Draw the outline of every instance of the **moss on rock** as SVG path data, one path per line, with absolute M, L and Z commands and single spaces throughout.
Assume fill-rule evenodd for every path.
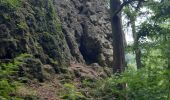
M 0 0 L 0 59 L 12 59 L 16 57 L 18 55 L 24 53 L 28 53 L 32 55 L 34 59 L 28 59 L 24 62 L 28 64 L 28 65 L 30 69 L 35 71 L 34 75 L 32 75 L 41 80 L 41 78 L 40 78 L 42 74 L 41 72 L 36 72 L 35 70 L 40 70 L 42 66 L 42 64 L 49 64 L 53 66 L 56 72 L 57 72 L 65 66 L 67 66 L 68 62 L 69 52 L 68 54 L 68 49 L 64 35 L 61 31 L 61 27 L 60 22 L 57 17 L 56 14 L 55 10 L 53 6 L 52 0 L 19 0 Z M 57 62 L 58 63 L 53 63 L 53 62 Z

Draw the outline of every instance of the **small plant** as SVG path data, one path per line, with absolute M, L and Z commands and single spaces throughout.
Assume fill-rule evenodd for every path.
M 1 63 L 0 66 L 0 79 L 4 78 L 8 78 L 9 76 L 14 74 L 18 72 L 17 71 L 19 67 L 18 66 L 22 63 L 18 61 L 14 61 L 14 62 L 5 63 Z
M 21 23 L 17 24 L 18 28 L 23 29 L 27 29 L 28 27 L 27 23 L 25 22 L 19 22 Z
M 21 54 L 14 59 L 15 60 L 23 60 L 25 58 L 29 58 L 33 57 L 33 55 L 25 53 Z
M 5 98 L 9 98 L 10 94 L 10 93 L 14 92 L 14 87 L 11 86 L 13 85 L 10 85 L 8 81 L 4 79 L 5 80 L 1 80 L 0 83 L 0 96 L 3 96 Z
M 0 100 L 24 100 L 20 98 L 15 95 L 15 93 L 16 87 L 18 82 L 15 82 L 11 83 L 7 80 L 6 79 L 2 79 L 0 82 Z
M 84 79 L 82 82 L 82 86 L 86 87 L 95 88 L 96 86 L 96 81 L 89 79 Z
M 84 95 L 80 92 L 78 92 L 75 86 L 71 84 L 64 84 L 64 91 L 61 96 L 62 99 L 73 100 L 80 100 L 84 98 Z

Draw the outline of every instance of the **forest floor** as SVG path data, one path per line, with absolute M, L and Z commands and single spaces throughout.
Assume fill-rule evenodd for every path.
M 75 63 L 77 64 L 73 63 L 68 68 L 69 74 L 62 74 L 56 75 L 51 77 L 50 80 L 46 80 L 46 81 L 41 83 L 35 80 L 32 80 L 25 84 L 18 87 L 17 90 L 17 94 L 22 97 L 28 97 L 30 96 L 35 97 L 39 97 L 40 100 L 61 100 L 61 97 L 68 94 L 66 93 L 69 91 L 65 91 L 65 95 L 64 93 L 63 95 L 65 88 L 64 84 L 70 84 L 74 85 L 76 89 L 75 92 L 79 92 L 84 93 L 82 94 L 86 97 L 90 94 L 88 94 L 92 86 L 93 81 L 103 79 L 101 78 L 107 77 L 109 73 L 109 69 L 106 69 L 102 67 L 96 66 L 98 65 L 86 66 L 81 64 Z

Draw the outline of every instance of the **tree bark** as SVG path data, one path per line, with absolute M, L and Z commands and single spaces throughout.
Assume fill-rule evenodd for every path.
M 139 47 L 139 38 L 136 32 L 136 26 L 135 22 L 136 20 L 136 16 L 133 16 L 131 13 L 129 16 L 132 30 L 133 37 L 134 41 L 134 45 L 133 49 L 135 53 L 136 58 L 135 56 L 136 59 L 136 65 L 138 69 L 141 68 L 142 64 L 141 63 L 141 51 Z M 134 11 L 134 13 L 135 13 L 135 12 Z
M 124 35 L 122 29 L 121 15 L 121 11 L 119 11 L 121 7 L 121 4 L 120 0 L 110 0 L 110 4 L 111 18 L 112 31 L 113 39 L 113 54 L 114 54 L 113 58 L 114 62 L 113 67 L 113 73 L 121 73 L 124 69 L 125 65 L 125 61 L 124 46 L 124 37 L 123 39 Z M 117 12 L 118 11 L 120 12 Z

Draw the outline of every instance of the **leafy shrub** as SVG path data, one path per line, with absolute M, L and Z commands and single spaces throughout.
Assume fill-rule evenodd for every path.
M 84 95 L 80 92 L 78 92 L 75 86 L 71 84 L 64 84 L 64 90 L 62 94 L 61 93 L 61 97 L 62 99 L 71 100 L 80 100 L 84 98 Z
M 83 80 L 82 81 L 82 87 L 84 87 L 95 88 L 96 86 L 96 81 L 94 80 L 89 79 L 85 79 Z
M 131 100 L 166 100 L 170 99 L 170 86 L 169 81 L 170 83 L 169 75 L 170 77 L 170 72 L 167 70 L 162 69 L 158 68 L 152 68 L 154 69 L 148 68 L 143 68 L 136 71 L 126 70 L 125 72 L 120 75 L 115 75 L 110 78 L 106 79 L 99 83 L 99 89 L 94 93 L 96 97 L 98 97 L 101 99 L 111 99 L 122 100 L 126 99 Z
M 14 75 L 18 72 L 19 66 L 23 64 L 22 60 L 25 58 L 31 57 L 33 55 L 27 54 L 22 54 L 17 57 L 13 59 L 14 60 L 7 63 L 0 63 L 0 79 L 7 78 L 8 78 L 8 76 Z
M 1 80 L 0 83 L 0 95 L 6 98 L 10 98 L 9 97 L 10 94 L 8 93 L 12 93 L 14 90 L 14 88 L 9 84 L 7 80 Z
M 20 55 L 19 56 L 15 58 L 11 61 L 7 63 L 0 63 L 0 100 L 23 100 L 21 99 L 16 97 L 15 94 L 16 86 L 19 85 L 15 83 L 19 83 L 12 80 L 17 73 L 20 65 L 24 63 L 21 61 L 25 58 L 32 56 L 29 54 L 22 54 Z
M 7 63 L 1 63 L 0 66 L 0 78 L 6 78 L 11 75 L 16 73 L 18 68 L 18 64 L 19 66 L 20 62 L 16 61 L 12 63 L 11 62 Z
M 15 82 L 11 83 L 7 80 L 6 79 L 2 79 L 1 81 L 0 79 L 0 100 L 24 100 L 20 98 L 15 95 L 15 90 L 18 82 Z

